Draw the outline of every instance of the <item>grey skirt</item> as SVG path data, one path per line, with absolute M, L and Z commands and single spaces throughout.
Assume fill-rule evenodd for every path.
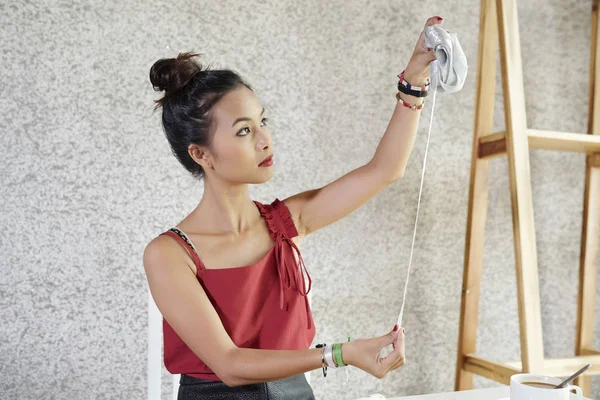
M 222 382 L 218 382 L 197 378 L 182 374 L 180 380 L 180 384 L 178 394 L 178 400 L 235 400 L 239 399 L 250 400 L 315 400 L 312 389 L 303 374 L 277 381 L 233 387 L 229 387 Z

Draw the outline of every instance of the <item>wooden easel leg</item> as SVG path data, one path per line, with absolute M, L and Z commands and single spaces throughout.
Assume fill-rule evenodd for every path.
M 497 0 L 499 32 L 506 126 L 507 145 L 513 225 L 518 296 L 522 365 L 525 372 L 543 372 L 544 361 L 537 257 L 531 183 L 528 138 L 519 31 L 516 0 Z
M 600 168 L 592 166 L 593 156 L 589 155 L 586 161 L 586 171 L 584 195 L 579 281 L 576 338 L 576 355 L 586 355 L 586 350 L 594 347 L 594 317 L 597 265 L 600 230 Z M 588 134 L 600 134 L 600 79 L 596 78 L 600 76 L 600 42 L 598 24 L 598 12 L 599 0 L 594 0 L 592 8 L 592 22 L 590 64 L 590 86 L 588 128 Z M 585 396 L 591 396 L 591 377 L 585 376 L 576 380 L 575 384 L 581 387 Z
M 484 135 L 490 134 L 493 126 L 493 118 L 495 91 L 496 65 L 498 42 L 498 33 L 495 0 L 481 0 L 480 34 L 479 39 L 478 77 L 476 92 L 476 112 L 474 130 L 467 224 L 463 281 L 462 288 L 455 390 L 464 390 L 471 389 L 473 385 L 473 374 L 464 370 L 464 356 L 475 352 L 483 255 L 485 226 L 488 194 L 488 173 L 489 159 L 478 159 L 479 147 L 479 139 Z
M 597 266 L 600 230 L 600 168 L 591 168 L 588 156 L 588 162 L 586 168 L 586 179 L 584 201 L 582 236 L 579 283 L 576 346 L 576 355 L 587 355 L 586 350 L 591 350 L 594 346 L 594 322 Z M 581 387 L 586 397 L 591 396 L 591 376 L 585 376 L 576 380 L 575 384 Z

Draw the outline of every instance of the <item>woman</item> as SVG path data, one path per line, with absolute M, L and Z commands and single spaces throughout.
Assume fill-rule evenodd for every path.
M 154 89 L 166 92 L 156 107 L 162 107 L 163 127 L 174 154 L 188 171 L 204 181 L 204 193 L 197 207 L 175 227 L 153 239 L 144 250 L 144 265 L 151 293 L 164 318 L 164 363 L 169 372 L 181 375 L 179 399 L 313 399 L 313 393 L 304 376 L 307 371 L 353 365 L 379 378 L 404 364 L 404 329 L 397 327 L 384 336 L 310 348 L 316 330 L 307 298 L 311 283 L 297 246 L 305 236 L 351 213 L 388 185 L 402 177 L 413 146 L 423 99 L 428 90 L 429 64 L 435 58 L 422 33 L 398 86 L 398 102 L 387 129 L 370 161 L 322 188 L 297 194 L 282 201 L 277 199 L 268 205 L 250 200 L 247 184 L 265 183 L 273 176 L 273 147 L 264 109 L 251 88 L 234 71 L 203 69 L 193 58 L 196 54 L 182 53 L 176 59 L 158 59 L 149 72 Z M 425 26 L 443 23 L 441 17 L 431 17 Z M 380 351 L 392 343 L 394 350 L 384 358 Z

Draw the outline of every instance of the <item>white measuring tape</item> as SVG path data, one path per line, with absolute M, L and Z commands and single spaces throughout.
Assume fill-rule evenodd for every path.
M 452 34 L 438 26 L 430 26 L 425 29 L 425 41 L 427 46 L 435 52 L 436 59 L 430 64 L 430 72 L 433 91 L 433 98 L 426 145 L 423 163 L 421 179 L 412 241 L 401 309 L 397 320 L 398 328 L 402 327 L 402 321 L 407 292 L 416 236 L 421 199 L 426 167 L 427 158 L 430 141 L 435 104 L 437 91 L 451 93 L 459 91 L 463 87 L 467 73 L 467 60 L 457 38 L 456 34 Z M 375 394 L 368 397 L 362 397 L 357 400 L 385 400 L 384 396 L 380 394 Z
M 466 78 L 468 66 L 466 57 L 460 45 L 456 34 L 452 34 L 438 26 L 433 25 L 426 28 L 424 33 L 427 46 L 433 49 L 436 59 L 430 64 L 431 79 L 433 91 L 433 98 L 426 145 L 423 163 L 420 187 L 418 196 L 415 222 L 407 272 L 401 308 L 397 322 L 398 327 L 402 327 L 402 322 L 413 256 L 417 230 L 419 213 L 424 180 L 434 112 L 437 91 L 451 93 L 459 91 L 463 86 Z
M 430 64 L 431 85 L 433 92 L 432 106 L 421 177 L 411 249 L 401 308 L 397 322 L 398 328 L 402 327 L 402 321 L 414 251 L 415 242 L 424 180 L 434 112 L 437 91 L 451 93 L 459 91 L 463 86 L 466 78 L 468 66 L 466 57 L 458 41 L 456 34 L 452 34 L 438 26 L 428 26 L 424 31 L 426 45 L 435 52 L 436 59 Z M 362 397 L 357 400 L 386 400 L 382 394 L 375 394 L 368 397 Z M 346 379 L 344 383 L 348 382 L 348 374 L 346 370 Z M 388 354 L 393 349 L 388 349 Z

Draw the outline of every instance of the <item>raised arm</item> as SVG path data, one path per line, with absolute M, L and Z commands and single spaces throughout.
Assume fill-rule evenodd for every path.
M 408 108 L 398 102 L 385 132 L 372 158 L 369 162 L 321 188 L 300 193 L 284 200 L 293 215 L 300 235 L 306 235 L 332 223 L 351 213 L 361 206 L 388 185 L 403 176 L 412 150 L 418 126 L 420 111 Z M 405 79 L 414 86 L 424 86 L 429 75 L 429 63 L 435 59 L 433 52 L 426 47 L 422 32 L 406 69 Z M 423 99 L 403 94 L 403 100 L 411 104 L 420 104 Z M 441 17 L 431 17 L 424 26 L 442 24 Z

